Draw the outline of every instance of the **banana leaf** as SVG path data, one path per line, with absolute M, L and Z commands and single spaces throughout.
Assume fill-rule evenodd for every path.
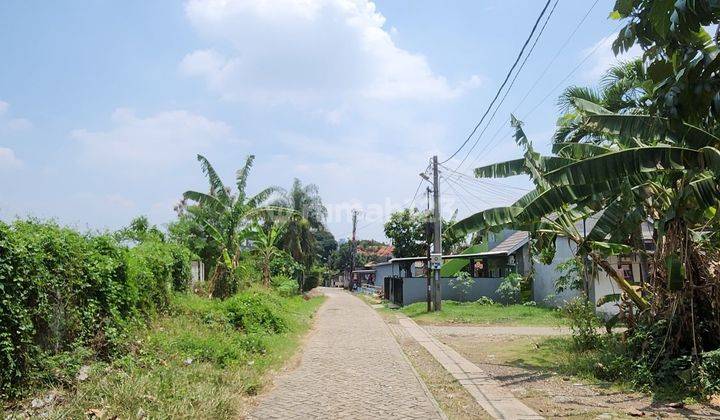
M 635 138 L 656 140 L 661 141 L 668 139 L 672 140 L 679 145 L 686 145 L 693 148 L 700 148 L 706 146 L 720 146 L 720 138 L 700 128 L 685 123 L 679 128 L 671 131 L 668 127 L 668 120 L 663 118 L 645 115 L 621 114 L 612 114 L 610 115 L 591 115 L 587 117 L 588 122 L 619 136 L 619 138 L 629 141 Z
M 464 235 L 482 230 L 505 227 L 513 227 L 516 221 L 516 217 L 522 210 L 522 208 L 516 207 L 498 207 L 479 212 L 457 222 L 450 227 L 454 234 Z
M 649 172 L 664 170 L 679 170 L 698 167 L 699 163 L 699 152 L 695 150 L 668 146 L 656 146 L 652 147 L 634 148 L 610 153 L 576 162 L 548 173 L 545 177 L 551 185 L 566 185 L 589 184 L 593 183 L 600 179 L 608 180 L 636 176 Z
M 671 291 L 677 291 L 682 290 L 684 283 L 685 277 L 684 268 L 679 258 L 675 255 L 669 255 L 666 259 L 665 264 L 666 262 L 668 289 Z

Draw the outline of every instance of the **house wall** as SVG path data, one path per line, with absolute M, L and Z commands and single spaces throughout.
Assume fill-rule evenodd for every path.
M 496 290 L 502 281 L 502 278 L 474 278 L 475 281 L 464 300 L 459 291 L 450 287 L 450 281 L 453 278 L 441 278 L 441 291 L 443 300 L 468 301 L 474 301 L 484 296 L 490 297 L 494 300 L 498 300 L 499 296 L 497 295 Z M 403 279 L 403 304 L 408 305 L 412 303 L 426 301 L 427 291 L 427 287 L 426 278 L 414 277 L 407 277 Z
M 377 265 L 374 267 L 376 271 L 375 276 L 375 285 L 382 288 L 384 285 L 384 277 L 388 277 L 393 275 L 393 269 L 398 270 L 391 264 L 384 264 L 380 265 Z
M 580 295 L 582 290 L 567 290 L 560 294 L 555 294 L 555 280 L 562 274 L 556 270 L 559 264 L 566 261 L 574 256 L 576 247 L 565 238 L 559 237 L 556 241 L 556 254 L 551 264 L 547 265 L 535 262 L 534 266 L 535 270 L 533 285 L 533 298 L 539 304 L 546 304 L 551 306 L 562 307 L 567 301 Z M 604 296 L 621 293 L 621 290 L 615 281 L 610 278 L 604 271 L 600 270 L 590 275 L 589 294 L 591 300 L 597 304 Z M 596 308 L 597 313 L 605 317 L 613 316 L 620 310 L 615 302 L 608 302 Z M 641 271 L 640 262 L 631 262 L 634 279 L 641 279 L 645 273 Z M 614 256 L 609 256 L 608 261 L 613 267 L 617 267 L 618 258 Z
M 536 303 L 557 307 L 562 307 L 565 302 L 580 295 L 581 290 L 567 290 L 559 294 L 555 293 L 555 281 L 562 274 L 556 270 L 558 265 L 574 257 L 575 253 L 575 246 L 563 237 L 556 238 L 556 250 L 554 258 L 550 264 L 542 264 L 536 261 L 534 265 L 535 272 L 533 278 L 533 299 Z
M 598 270 L 594 280 L 590 288 L 590 297 L 596 303 L 605 296 L 609 295 L 623 293 L 619 285 L 602 270 Z M 597 308 L 597 312 L 607 318 L 618 313 L 619 308 L 616 302 L 608 302 Z M 631 264 L 633 271 L 633 275 L 635 279 L 639 279 L 643 278 L 640 266 L 640 262 L 632 262 Z M 614 256 L 609 256 L 608 261 L 613 267 L 617 267 L 618 258 Z

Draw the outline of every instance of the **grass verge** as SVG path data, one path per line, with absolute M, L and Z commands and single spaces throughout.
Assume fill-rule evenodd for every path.
M 590 383 L 621 392 L 641 391 L 651 394 L 655 402 L 676 402 L 681 401 L 689 405 L 698 402 L 694 394 L 677 382 L 650 386 L 640 385 L 633 382 L 630 372 L 623 377 L 613 373 L 611 379 L 606 376 L 614 363 L 626 362 L 620 360 L 617 349 L 613 349 L 613 343 L 617 343 L 618 337 L 604 336 L 602 344 L 595 349 L 587 350 L 578 350 L 571 337 L 519 337 L 511 341 L 486 345 L 484 351 L 495 355 L 497 361 L 520 367 L 574 377 Z
M 159 319 L 148 328 L 137 332 L 129 344 L 126 354 L 108 363 L 100 362 L 88 363 L 86 371 L 89 376 L 71 389 L 53 389 L 28 404 L 22 404 L 23 409 L 5 415 L 40 415 L 52 418 L 114 417 L 123 418 L 225 418 L 241 416 L 246 408 L 247 399 L 242 397 L 257 394 L 264 384 L 264 374 L 271 369 L 280 367 L 296 350 L 304 333 L 309 329 L 312 317 L 324 298 L 314 298 L 306 301 L 300 296 L 285 298 L 264 290 L 261 294 L 263 299 L 271 300 L 281 308 L 285 329 L 279 334 L 256 328 L 240 329 L 228 320 L 226 305 L 222 302 L 191 295 L 177 295 L 174 299 L 172 313 Z M 48 394 L 53 396 L 48 403 Z
M 536 306 L 516 305 L 505 306 L 497 304 L 485 305 L 474 302 L 467 302 L 443 301 L 442 311 L 426 313 L 426 302 L 413 303 L 398 310 L 417 322 L 423 324 L 468 324 L 491 325 L 522 326 L 559 326 L 566 325 L 566 321 L 561 311 L 555 309 Z

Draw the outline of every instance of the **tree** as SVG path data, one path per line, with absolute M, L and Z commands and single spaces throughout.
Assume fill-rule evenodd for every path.
M 332 253 L 329 259 L 329 265 L 332 269 L 340 271 L 346 271 L 351 269 L 352 265 L 352 244 L 348 241 L 340 244 L 337 250 Z M 362 267 L 367 262 L 364 255 L 355 252 L 355 267 Z
M 669 349 L 671 354 L 683 353 L 679 349 L 697 346 L 698 338 L 693 331 L 695 307 L 714 317 L 718 300 L 717 273 L 713 273 L 706 257 L 717 254 L 716 250 L 705 248 L 693 238 L 703 236 L 703 227 L 713 223 L 717 209 L 720 162 L 719 139 L 716 135 L 685 123 L 672 129 L 663 117 L 625 113 L 613 113 L 598 104 L 579 98 L 574 101 L 576 110 L 581 113 L 577 132 L 588 129 L 584 134 L 575 136 L 574 158 L 567 155 L 544 157 L 534 152 L 522 130 L 521 123 L 515 119 L 516 140 L 526 151 L 523 162 L 506 162 L 476 169 L 477 176 L 529 173 L 537 188 L 509 207 L 486 210 L 459 222 L 455 227 L 466 232 L 473 229 L 515 226 L 531 231 L 539 248 L 552 256 L 556 235 L 563 235 L 577 244 L 579 255 L 586 256 L 616 282 L 637 307 L 651 319 L 671 319 L 670 309 L 691 331 Z M 657 227 L 658 247 L 649 303 L 607 263 L 606 256 L 632 252 L 633 240 L 641 222 L 651 219 Z M 599 214 L 597 223 L 585 238 L 579 234 L 575 225 L 577 220 Z M 712 348 L 717 346 L 718 321 L 703 323 L 708 330 L 700 337 Z M 680 299 L 675 292 L 685 290 L 686 296 Z M 671 305 L 670 301 L 682 302 L 681 306 Z M 698 290 L 714 290 L 710 294 Z
M 394 256 L 400 258 L 422 256 L 426 254 L 427 250 L 425 227 L 426 216 L 422 214 L 415 209 L 405 209 L 391 214 L 389 221 L 385 223 L 384 228 L 385 235 L 390 239 L 394 248 Z
M 315 254 L 321 264 L 328 264 L 331 255 L 338 247 L 338 243 L 332 233 L 323 226 L 313 232 L 314 239 L 316 246 Z
M 293 210 L 296 216 L 289 219 L 287 223 L 287 227 L 281 239 L 281 247 L 288 252 L 299 262 L 308 268 L 312 265 L 317 250 L 316 245 L 315 233 L 324 228 L 323 222 L 327 216 L 327 211 L 322 202 L 318 188 L 314 183 L 303 186 L 300 180 L 296 178 L 290 190 L 280 192 L 281 196 L 273 204 L 277 206 Z
M 713 0 L 682 0 L 678 1 L 638 0 L 617 0 L 611 18 L 628 20 L 613 44 L 615 54 L 629 50 L 633 45 L 639 45 L 644 51 L 643 60 L 647 69 L 648 83 L 651 100 L 648 109 L 650 114 L 675 119 L 695 125 L 715 124 L 714 119 L 720 114 L 720 82 L 718 48 L 720 33 L 717 28 L 713 38 L 704 28 L 720 21 L 720 4 Z
M 277 245 L 282 234 L 285 228 L 285 224 L 271 224 L 267 230 L 261 226 L 256 224 L 250 230 L 253 243 L 253 251 L 260 261 L 263 285 L 269 288 L 271 277 L 270 267 L 272 259 L 280 254 L 280 250 Z
M 151 224 L 146 216 L 139 216 L 131 220 L 130 225 L 117 231 L 115 235 L 116 239 L 120 241 L 127 241 L 142 242 L 146 240 L 152 240 L 165 241 L 165 235 L 155 226 Z
M 249 237 L 248 224 L 262 216 L 271 217 L 276 213 L 288 214 L 287 210 L 263 205 L 278 188 L 270 187 L 265 189 L 253 196 L 248 197 L 246 191 L 247 179 L 255 157 L 250 155 L 243 166 L 236 173 L 236 193 L 232 195 L 230 187 L 226 187 L 208 160 L 199 154 L 197 158 L 209 182 L 209 192 L 205 193 L 191 190 L 184 193 L 184 199 L 194 201 L 201 210 L 190 213 L 197 217 L 197 222 L 202 228 L 204 234 L 215 248 L 217 259 L 214 263 L 214 270 L 209 280 L 212 286 L 213 296 L 224 297 L 232 293 L 236 287 L 236 272 L 240 267 L 240 257 L 241 245 Z

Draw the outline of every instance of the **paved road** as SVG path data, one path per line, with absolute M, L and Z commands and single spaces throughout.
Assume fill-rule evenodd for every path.
M 251 418 L 259 419 L 325 418 L 362 419 L 380 418 L 417 419 L 438 419 L 443 417 L 424 385 L 417 376 L 384 322 L 376 312 L 357 298 L 339 289 L 323 289 L 328 299 L 318 312 L 315 327 L 305 344 L 300 365 L 294 370 L 275 379 L 276 387 L 263 399 Z

